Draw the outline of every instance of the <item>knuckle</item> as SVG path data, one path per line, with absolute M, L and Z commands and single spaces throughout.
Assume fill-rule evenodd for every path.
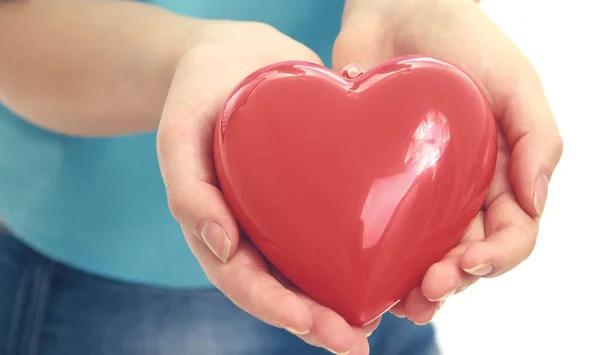
M 509 71 L 515 74 L 513 76 L 516 80 L 515 84 L 519 83 L 528 82 L 537 83 L 535 84 L 541 85 L 541 79 L 537 70 L 535 66 L 528 57 L 527 57 L 521 53 L 518 57 L 519 60 L 511 61 L 507 61 Z
M 512 255 L 512 262 L 508 265 L 508 269 L 511 269 L 517 266 L 528 258 L 532 253 L 535 248 L 537 240 L 537 233 L 526 228 L 516 225 L 513 229 L 513 233 L 517 235 L 518 242 L 513 243 L 512 247 L 510 251 L 507 255 Z
M 165 117 L 160 119 L 159 127 L 156 134 L 156 151 L 159 163 L 164 163 L 168 159 L 169 155 L 169 147 L 176 141 L 175 137 L 177 137 L 176 124 L 172 120 Z
M 156 141 L 156 147 L 159 158 L 160 160 L 161 156 L 161 152 L 162 152 L 165 145 L 165 140 L 166 140 L 164 131 L 163 129 L 159 129 L 157 130 Z M 164 121 L 161 121 L 160 125 L 164 127 Z
M 241 264 L 223 264 L 219 262 L 209 263 L 208 267 L 203 265 L 203 270 L 210 283 L 227 296 L 225 297 L 232 299 L 233 301 L 237 301 L 236 294 L 232 293 L 232 289 L 243 284 L 244 278 L 240 276 L 241 270 Z
M 564 150 L 564 142 L 563 138 L 559 135 L 557 135 L 552 137 L 552 141 L 551 146 L 553 147 L 554 153 L 555 156 L 557 161 L 562 157 Z
M 222 278 L 219 278 L 219 270 L 224 266 L 217 263 L 216 263 L 210 267 L 204 267 L 203 270 L 206 276 L 210 283 L 218 289 L 225 293 L 226 290 L 225 290 L 221 281 Z
M 257 286 L 253 283 L 246 282 L 247 278 L 243 270 L 244 266 L 240 264 L 236 264 L 231 266 L 219 264 L 207 272 L 207 277 L 215 286 L 218 289 L 234 302 L 242 306 L 240 296 L 247 300 L 253 300 L 259 290 L 254 290 Z
M 441 261 L 442 262 L 438 262 L 430 266 L 428 272 L 431 276 L 431 274 L 435 275 L 436 274 L 438 275 L 443 273 L 445 266 L 443 262 Z
M 185 209 L 185 196 L 180 188 L 171 183 L 166 183 L 167 197 L 167 202 L 169 210 L 177 222 L 181 224 L 185 223 L 184 222 Z
M 496 83 L 501 97 L 505 100 L 510 101 L 515 100 L 515 93 L 523 94 L 518 96 L 528 97 L 533 88 L 537 91 L 541 91 L 542 85 L 538 71 L 530 60 L 520 53 L 518 56 L 508 56 L 505 60 L 498 63 L 493 61 L 486 72 L 490 82 Z

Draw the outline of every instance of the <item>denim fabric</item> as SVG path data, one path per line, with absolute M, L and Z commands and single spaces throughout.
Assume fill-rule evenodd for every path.
M 329 354 L 323 350 L 307 345 L 286 331 L 266 325 L 238 308 L 215 289 L 183 290 L 165 289 L 118 282 L 76 270 L 41 255 L 6 232 L 0 231 L 0 354 L 13 355 L 233 355 L 308 355 Z M 432 326 L 416 326 L 412 322 L 392 316 L 385 316 L 378 330 L 369 338 L 373 355 L 439 355 Z

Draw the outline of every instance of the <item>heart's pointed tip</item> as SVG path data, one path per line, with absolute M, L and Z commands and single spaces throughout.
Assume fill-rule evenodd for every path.
M 380 315 L 375 316 L 371 315 L 368 316 L 364 315 L 359 315 L 357 316 L 353 316 L 345 317 L 346 321 L 352 326 L 354 327 L 361 328 L 365 327 L 376 321 L 380 316 Z
M 387 301 L 375 302 L 375 304 L 372 299 L 368 302 L 364 301 L 364 306 L 360 307 L 355 307 L 344 315 L 342 315 L 349 324 L 355 327 L 365 327 L 376 321 L 401 301 L 399 298 L 397 301 Z

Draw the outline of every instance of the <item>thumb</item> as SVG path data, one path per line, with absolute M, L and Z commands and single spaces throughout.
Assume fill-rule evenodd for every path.
M 394 58 L 394 50 L 392 41 L 379 41 L 375 44 L 373 39 L 382 38 L 382 33 L 374 33 L 383 29 L 376 26 L 367 26 L 358 21 L 348 21 L 343 27 L 335 41 L 332 53 L 332 68 L 334 72 L 341 73 L 346 66 L 350 64 L 357 64 L 366 71 L 387 60 Z
M 217 186 L 217 179 L 213 162 L 213 131 L 218 109 L 212 102 L 217 103 L 223 101 L 216 98 L 203 97 L 200 101 L 196 85 L 190 85 L 190 79 L 195 77 L 192 73 L 178 72 L 175 76 L 164 108 L 157 135 L 157 150 L 160 167 L 166 189 L 170 211 L 174 217 L 189 233 L 185 233 L 186 238 L 199 238 L 221 262 L 227 262 L 236 251 L 239 243 L 239 232 L 234 218 Z M 202 243 L 188 240 L 188 244 L 196 256 L 201 254 L 195 248 L 202 247 Z
M 217 178 L 214 165 L 214 130 L 217 117 L 222 105 L 237 83 L 253 71 L 272 62 L 273 56 L 259 54 L 247 61 L 241 61 L 241 65 L 228 66 L 226 71 L 205 60 L 207 49 L 200 47 L 191 51 L 182 59 L 174 76 L 164 108 L 157 135 L 157 151 L 162 175 L 165 183 L 170 210 L 174 217 L 186 231 L 186 239 L 197 237 L 223 262 L 227 262 L 239 248 L 239 231 L 235 220 L 221 192 L 217 187 Z M 320 58 L 307 48 L 288 41 L 292 45 L 288 55 L 297 54 L 298 58 L 318 63 Z M 203 244 L 188 240 L 188 244 L 197 258 L 206 254 L 197 249 Z M 281 60 L 290 59 L 283 56 Z
M 510 179 L 518 199 L 523 208 L 531 215 L 537 217 L 541 216 L 546 200 L 550 178 L 562 155 L 563 149 L 563 142 L 549 106 L 544 94 L 542 86 L 532 68 L 529 75 L 522 75 L 522 80 L 518 86 L 512 100 L 507 100 L 508 104 L 499 120 L 503 128 L 509 144 L 512 148 L 510 168 Z

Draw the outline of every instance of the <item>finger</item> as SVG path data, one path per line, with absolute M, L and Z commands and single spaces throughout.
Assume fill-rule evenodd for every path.
M 368 335 L 365 335 L 362 329 L 354 328 L 353 331 L 355 338 L 354 345 L 350 351 L 342 352 L 338 352 L 320 344 L 309 334 L 300 337 L 306 342 L 311 345 L 323 348 L 330 352 L 330 353 L 342 355 L 348 354 L 357 355 L 369 355 L 370 348 L 369 343 L 367 339 Z
M 449 257 L 440 262 L 433 265 L 427 272 L 425 276 L 421 287 L 423 295 L 430 301 L 443 301 L 456 294 L 463 291 L 468 287 L 477 281 L 479 277 L 467 273 L 460 268 L 462 255 L 458 255 Z M 474 243 L 469 243 L 466 247 Z
M 408 295 L 405 301 L 404 310 L 407 318 L 411 320 L 418 325 L 424 325 L 431 322 L 436 313 L 443 304 L 443 301 L 439 302 L 435 301 L 433 302 L 428 300 L 422 293 L 420 287 L 416 287 Z
M 546 202 L 550 178 L 562 155 L 563 149 L 563 142 L 544 93 L 542 86 L 532 66 L 524 64 L 527 73 L 513 73 L 521 78 L 515 85 L 510 99 L 505 100 L 507 105 L 499 119 L 512 150 L 510 168 L 510 179 L 519 202 L 531 216 L 541 216 Z
M 185 78 L 192 73 L 178 72 L 175 76 L 162 116 L 157 137 L 157 151 L 162 175 L 165 183 L 169 207 L 175 219 L 190 230 L 194 236 L 201 239 L 221 261 L 226 262 L 232 254 L 236 251 L 239 239 L 237 225 L 220 191 L 216 186 L 217 180 L 213 165 L 213 131 L 217 108 L 204 105 L 204 101 L 198 99 L 195 85 L 189 85 Z
M 352 349 L 349 354 L 356 355 L 369 355 L 370 349 L 369 343 L 367 339 L 368 335 L 366 335 L 362 329 L 355 328 L 354 330 L 355 336 L 355 340 L 354 345 Z
M 465 252 L 460 262 L 461 268 L 473 276 L 487 277 L 498 276 L 514 268 L 529 256 L 534 248 L 538 231 L 538 224 L 536 219 L 531 218 L 519 205 L 514 195 L 509 192 L 505 192 L 496 198 L 488 207 L 485 216 L 486 239 L 469 247 Z
M 210 251 L 206 245 L 194 237 L 190 235 L 189 230 L 184 229 L 184 234 L 190 248 L 200 263 L 209 280 L 235 304 L 250 314 L 273 326 L 284 328 L 296 335 L 308 334 L 313 322 L 313 318 L 309 309 L 303 299 L 284 287 L 275 279 L 271 275 L 263 259 L 256 249 L 245 239 L 241 240 L 236 254 L 232 256 L 228 263 L 224 264 Z
M 299 337 L 309 344 L 327 349 L 339 353 L 344 353 L 355 346 L 361 339 L 356 337 L 356 330 L 359 330 L 364 339 L 366 330 L 352 327 L 339 315 L 332 310 L 319 304 L 299 289 L 287 279 L 275 268 L 270 265 L 268 266 L 274 278 L 281 284 L 300 298 L 307 305 L 313 317 L 313 325 L 308 333 Z M 377 325 L 377 320 L 371 323 Z M 372 326 L 370 324 L 365 327 Z M 366 331 L 370 331 L 367 327 Z
M 312 314 L 313 320 L 312 327 L 310 328 L 309 339 L 313 343 L 334 353 L 343 354 L 350 351 L 362 341 L 362 338 L 366 339 L 365 333 L 361 331 L 357 333 L 354 328 L 347 323 L 343 318 L 332 310 L 321 305 L 302 293 L 299 294 Z
M 488 208 L 491 203 L 502 194 L 513 191 L 512 185 L 508 176 L 508 171 L 510 164 L 510 159 L 511 149 L 509 146 L 503 133 L 498 134 L 498 152 L 495 169 L 489 189 L 482 206 L 484 210 Z M 498 124 L 499 132 L 501 132 L 501 128 Z
M 421 291 L 426 298 L 431 301 L 442 301 L 464 289 L 477 281 L 478 277 L 467 273 L 461 269 L 460 264 L 464 252 L 472 245 L 485 239 L 484 212 L 480 211 L 476 217 L 470 223 L 460 244 L 447 254 L 443 260 L 431 266 L 426 273 L 421 284 Z
M 390 313 L 400 318 L 406 318 L 405 303 L 403 299 L 396 304 L 389 310 Z
M 373 333 L 377 328 L 379 325 L 381 321 L 381 317 L 378 317 L 377 319 L 360 328 L 364 334 L 368 337 L 373 334 Z

